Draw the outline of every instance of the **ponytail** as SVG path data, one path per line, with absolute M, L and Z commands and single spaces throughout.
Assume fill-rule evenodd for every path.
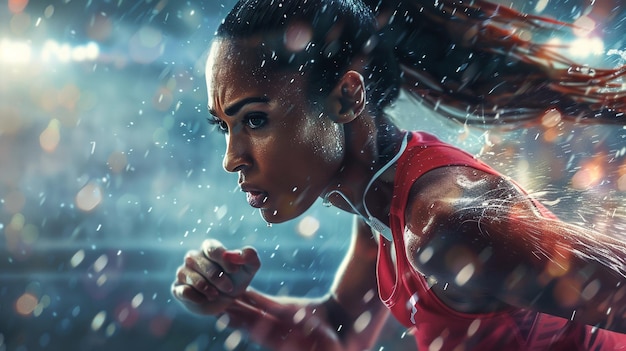
M 557 52 L 565 47 L 545 43 L 553 35 L 571 34 L 575 27 L 549 18 L 529 15 L 482 0 L 466 1 L 444 0 L 365 0 L 376 15 L 382 35 L 394 39 L 395 55 L 402 71 L 402 88 L 445 116 L 469 124 L 493 125 L 540 121 L 546 111 L 558 111 L 562 118 L 583 122 L 626 124 L 626 81 L 626 65 L 611 69 L 592 68 L 573 61 Z
M 573 61 L 558 53 L 565 46 L 549 45 L 550 37 L 571 35 L 575 29 L 574 25 L 543 17 L 529 15 L 482 0 L 240 0 L 218 28 L 217 37 L 240 38 L 260 36 L 260 60 L 275 69 L 287 69 L 310 72 L 309 94 L 315 99 L 328 93 L 357 57 L 367 56 L 364 75 L 370 109 L 377 114 L 394 101 L 402 89 L 443 115 L 467 124 L 486 125 L 529 123 L 540 121 L 545 114 L 581 122 L 626 124 L 626 66 L 609 69 L 592 68 Z M 296 52 L 285 45 L 284 36 L 289 24 L 302 23 L 312 31 L 310 44 L 304 49 Z

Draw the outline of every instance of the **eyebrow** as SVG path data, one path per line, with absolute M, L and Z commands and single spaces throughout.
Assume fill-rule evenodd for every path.
M 253 103 L 267 103 L 271 100 L 267 97 L 250 97 L 243 99 L 224 109 L 225 115 L 232 116 L 238 113 L 245 105 Z M 214 109 L 209 108 L 209 113 L 216 116 L 217 114 Z

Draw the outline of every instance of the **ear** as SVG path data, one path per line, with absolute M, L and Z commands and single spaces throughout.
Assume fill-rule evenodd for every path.
M 363 112 L 366 102 L 365 87 L 364 80 L 361 74 L 355 71 L 347 71 L 339 81 L 328 97 L 326 104 L 326 111 L 329 116 L 334 122 L 344 124 L 352 121 Z

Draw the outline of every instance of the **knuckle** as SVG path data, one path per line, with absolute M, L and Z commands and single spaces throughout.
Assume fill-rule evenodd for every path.
M 185 268 L 181 267 L 176 272 L 176 274 L 178 282 L 184 282 L 186 277 L 186 272 Z
M 224 277 L 224 272 L 221 268 L 214 265 L 207 269 L 207 275 L 213 279 L 217 279 L 222 277 L 223 275 Z
M 184 267 L 188 267 L 193 268 L 197 266 L 197 264 L 196 257 L 188 256 L 186 256 L 184 260 Z
M 202 244 L 203 251 L 206 251 L 214 249 L 222 246 L 222 243 L 219 241 L 215 239 L 211 238 L 207 239 L 205 239 Z
M 193 258 L 198 256 L 199 252 L 198 250 L 191 250 L 187 252 L 184 257 L 185 259 L 186 260 L 190 258 Z

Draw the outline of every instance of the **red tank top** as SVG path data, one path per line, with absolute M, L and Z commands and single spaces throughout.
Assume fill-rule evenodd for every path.
M 396 261 L 395 266 L 390 250 L 390 243 L 381 236 L 379 247 L 377 275 L 379 292 L 382 300 L 399 322 L 408 328 L 413 328 L 419 350 L 504 350 L 508 351 L 545 350 L 565 350 L 569 351 L 584 350 L 626 350 L 626 334 L 619 334 L 570 322 L 566 319 L 522 309 L 514 308 L 492 313 L 472 314 L 457 312 L 440 301 L 430 289 L 426 278 L 412 268 L 405 254 L 403 238 L 404 215 L 410 189 L 413 183 L 427 171 L 440 167 L 459 165 L 470 167 L 492 174 L 498 173 L 466 152 L 440 141 L 433 136 L 422 132 L 413 132 L 407 148 L 398 161 L 390 217 Z M 537 202 L 538 210 L 548 217 L 555 217 Z

